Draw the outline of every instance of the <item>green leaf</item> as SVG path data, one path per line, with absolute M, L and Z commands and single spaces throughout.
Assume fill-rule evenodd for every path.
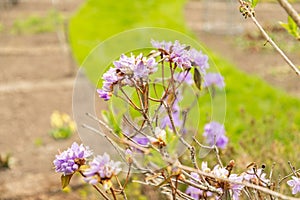
M 151 150 L 150 148 L 150 153 L 148 155 L 147 154 L 145 158 L 148 163 L 150 162 L 158 166 L 159 167 L 164 167 L 166 164 L 162 157 L 162 155 L 156 150 L 152 148 Z
M 299 29 L 297 25 L 291 17 L 288 17 L 288 23 L 279 22 L 279 23 L 283 28 L 287 30 L 289 34 L 290 34 L 297 39 L 299 39 L 300 37 L 300 33 Z
M 177 146 L 179 139 L 173 132 L 168 131 L 168 128 L 166 131 L 166 140 L 167 148 L 170 155 L 171 153 L 171 155 L 175 153 L 177 149 Z
M 251 5 L 252 8 L 255 8 L 259 0 L 252 0 Z
M 121 128 L 120 128 L 119 124 L 121 124 L 121 120 L 123 115 L 123 113 L 121 113 L 117 116 L 115 116 L 113 112 L 110 110 L 103 110 L 102 112 L 102 116 L 105 122 L 108 123 L 109 126 L 113 129 L 114 133 L 118 135 L 120 137 L 122 136 L 121 132 Z
M 63 189 L 68 186 L 73 175 L 74 174 L 69 174 L 71 175 L 62 175 L 61 178 L 62 189 Z
M 50 131 L 50 135 L 55 139 L 65 139 L 69 138 L 72 134 L 72 130 L 68 127 L 63 127 L 55 129 L 54 129 Z
M 201 75 L 198 69 L 196 68 L 194 68 L 194 78 L 193 76 L 195 84 L 198 89 L 201 90 L 201 84 L 202 80 Z
M 288 17 L 288 22 L 290 30 L 294 31 L 298 29 L 296 28 L 298 28 L 296 23 L 294 21 L 289 15 Z

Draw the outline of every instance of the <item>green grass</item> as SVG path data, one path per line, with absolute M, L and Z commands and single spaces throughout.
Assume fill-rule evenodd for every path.
M 213 59 L 220 68 L 221 73 L 225 77 L 226 87 L 226 96 L 227 102 L 225 124 L 226 130 L 234 150 L 228 149 L 225 156 L 228 161 L 231 159 L 237 160 L 239 164 L 245 164 L 244 158 L 240 157 L 246 155 L 250 162 L 254 161 L 261 164 L 266 163 L 270 168 L 274 161 L 284 170 L 278 173 L 287 173 L 288 169 L 287 160 L 292 161 L 294 165 L 299 167 L 300 163 L 296 151 L 300 147 L 298 140 L 300 129 L 300 103 L 299 99 L 290 96 L 276 88 L 272 87 L 264 81 L 257 77 L 248 75 L 238 70 L 231 64 L 219 56 L 212 57 Z M 204 108 L 208 107 L 207 103 L 210 99 L 201 99 Z M 236 154 L 239 158 L 235 159 Z
M 299 151 L 299 144 L 296 142 L 300 132 L 300 111 L 300 100 L 286 94 L 278 89 L 272 87 L 258 77 L 248 75 L 240 71 L 225 59 L 209 51 L 210 58 L 216 63 L 225 79 L 226 83 L 226 96 L 227 102 L 225 124 L 230 141 L 230 147 L 222 153 L 226 161 L 234 159 L 240 169 L 245 167 L 249 162 L 256 161 L 258 164 L 267 163 L 270 168 L 273 161 L 277 162 L 282 169 L 288 170 L 287 160 L 291 160 L 296 166 L 300 167 L 300 161 L 297 155 L 297 148 Z M 188 34 L 194 36 L 186 27 L 183 16 L 183 8 L 186 1 L 180 0 L 175 1 L 169 0 L 164 1 L 152 0 L 140 2 L 141 1 L 122 0 L 117 3 L 110 1 L 88 0 L 70 21 L 70 38 L 74 56 L 81 65 L 85 58 L 96 45 L 115 34 L 132 28 L 152 26 L 174 29 Z M 208 96 L 201 99 L 201 115 L 210 114 L 210 100 Z M 97 80 L 91 74 L 97 74 L 94 68 L 88 68 L 86 73 L 90 74 L 94 82 Z M 130 45 L 130 41 L 123 40 L 120 44 L 120 50 L 123 46 Z M 205 124 L 206 118 L 201 118 L 201 123 Z M 278 173 L 285 173 L 278 169 Z M 105 55 L 109 52 L 101 52 Z
M 79 63 L 82 63 L 89 52 L 100 42 L 116 34 L 133 28 L 148 27 L 164 27 L 180 31 L 187 30 L 184 23 L 182 6 L 185 1 L 181 0 L 174 1 L 170 0 L 161 1 L 153 0 L 148 0 L 141 2 L 136 0 L 134 1 L 126 0 L 118 1 L 117 3 L 113 1 L 106 1 L 88 0 L 78 12 L 70 21 L 70 39 L 75 57 Z
M 43 16 L 31 15 L 24 19 L 18 19 L 14 21 L 11 31 L 12 34 L 36 34 L 48 32 L 53 32 L 55 31 L 62 26 L 63 22 L 63 17 L 60 13 L 55 10 L 51 10 L 49 11 L 48 11 L 46 16 Z

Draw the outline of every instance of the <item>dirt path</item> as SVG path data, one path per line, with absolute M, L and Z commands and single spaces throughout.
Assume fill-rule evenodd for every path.
M 257 41 L 258 44 L 261 43 L 261 50 L 245 49 L 236 42 L 238 37 L 240 37 L 245 34 L 257 31 L 256 28 L 250 20 L 244 20 L 238 11 L 238 4 L 233 3 L 229 6 L 224 3 L 210 3 L 203 4 L 199 1 L 194 0 L 189 2 L 186 6 L 185 11 L 186 20 L 190 28 L 195 31 L 200 41 L 212 50 L 225 58 L 247 73 L 259 76 L 270 84 L 276 87 L 286 91 L 292 95 L 300 97 L 300 79 L 290 68 L 276 52 L 272 51 L 263 51 L 265 41 Z M 287 16 L 281 7 L 276 4 L 268 4 L 259 4 L 256 9 L 256 16 L 261 23 L 267 27 L 280 21 L 286 21 Z M 299 52 L 295 52 L 287 54 L 295 64 L 300 64 L 300 56 Z M 207 24 L 207 18 L 209 18 L 215 26 L 211 25 L 209 30 Z M 283 45 L 284 41 L 278 41 L 278 45 Z M 228 34 L 231 30 L 235 30 L 234 34 Z M 297 3 L 296 7 L 299 11 L 300 5 Z M 296 45 L 300 45 L 296 40 Z M 222 66 L 218 66 L 221 71 Z M 290 37 L 288 34 L 286 37 Z M 290 39 L 293 40 L 292 36 Z
M 50 130 L 49 117 L 54 109 L 72 114 L 72 95 L 74 76 L 70 76 L 70 61 L 59 40 L 56 33 L 48 33 L 33 35 L 20 35 L 16 36 L 11 34 L 5 30 L 0 36 L 0 107 L 1 111 L 0 120 L 0 153 L 11 153 L 14 159 L 14 163 L 11 170 L 0 171 L 0 199 L 75 199 L 79 199 L 78 195 L 67 194 L 62 192 L 59 188 L 59 175 L 54 173 L 52 166 L 52 158 L 57 153 L 57 149 L 68 146 L 75 140 L 79 141 L 79 137 L 75 134 L 70 140 L 60 141 L 55 141 L 46 133 Z M 11 27 L 14 20 L 34 14 L 37 15 L 43 15 L 53 8 L 50 1 L 25 0 L 16 6 L 0 10 L 0 19 L 5 27 Z M 65 15 L 70 15 L 83 0 L 76 0 L 74 1 L 61 1 L 56 7 Z M 43 142 L 41 146 L 34 144 L 38 140 Z

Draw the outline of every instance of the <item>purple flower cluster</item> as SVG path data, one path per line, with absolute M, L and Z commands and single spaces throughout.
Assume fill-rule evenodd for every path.
M 142 85 L 144 80 L 147 80 L 149 75 L 157 71 L 157 63 L 153 57 L 147 58 L 141 54 L 136 57 L 133 54 L 129 57 L 123 54 L 122 53 L 119 60 L 113 62 L 114 67 L 112 67 L 104 74 L 102 78 L 103 80 L 103 84 L 102 89 L 98 89 L 97 91 L 100 97 L 107 101 L 110 99 L 113 93 L 114 87 L 116 84 L 120 84 L 120 86 L 128 85 L 131 86 L 138 85 Z
M 209 68 L 208 61 L 208 57 L 202 53 L 202 52 L 192 48 L 192 49 L 188 46 L 179 43 L 179 41 L 175 41 L 174 43 L 170 42 L 163 41 L 159 42 L 159 41 L 152 40 L 151 42 L 152 46 L 156 48 L 160 51 L 162 52 L 163 57 L 165 61 L 169 62 L 173 62 L 179 67 L 185 70 L 189 69 L 193 66 L 195 67 L 199 67 L 201 72 L 205 74 L 207 68 Z
M 224 126 L 217 122 L 213 121 L 205 125 L 204 130 L 203 136 L 206 138 L 206 142 L 210 145 L 212 146 L 215 145 L 220 148 L 224 149 L 226 146 L 228 142 L 228 138 L 225 135 L 225 131 Z
M 240 184 L 235 184 L 231 183 L 230 186 L 230 187 L 232 194 L 232 199 L 235 200 L 239 200 L 239 197 L 241 194 L 242 189 L 243 191 L 244 185 Z M 239 176 L 235 174 L 231 174 L 229 177 L 229 180 L 237 182 L 242 182 L 244 177 L 243 176 Z
M 174 80 L 180 83 L 183 82 L 189 85 L 192 85 L 194 81 L 193 80 L 192 74 L 189 72 L 180 72 L 182 73 L 178 73 L 174 74 Z
M 294 194 L 294 195 L 300 192 L 300 178 L 296 177 L 297 176 L 292 176 L 292 180 L 287 181 L 287 183 L 291 188 L 292 186 L 292 194 Z
M 214 85 L 218 87 L 219 88 L 223 88 L 225 86 L 224 79 L 222 75 L 218 73 L 207 73 L 204 77 L 204 87 L 208 87 Z
M 198 188 L 192 186 L 188 186 L 185 192 L 186 194 L 190 195 L 193 199 L 197 200 L 202 199 L 203 196 L 204 198 L 204 191 Z M 190 172 L 192 173 L 190 175 L 195 179 L 200 180 L 200 178 L 198 174 L 194 172 Z M 206 191 L 206 196 L 208 197 L 212 196 L 212 193 L 208 191 L 207 193 Z M 190 180 L 195 183 L 197 183 L 192 179 Z
M 55 166 L 55 171 L 58 172 L 63 173 L 63 175 L 68 175 L 72 174 L 76 171 L 78 170 L 81 165 L 85 164 L 86 158 L 87 158 L 92 155 L 92 153 L 89 149 L 88 147 L 83 146 L 83 144 L 79 145 L 75 142 L 74 142 L 71 147 L 64 151 L 58 155 L 56 155 L 56 159 L 52 162 Z
M 103 156 L 97 155 L 89 164 L 90 168 L 86 170 L 83 174 L 85 175 L 85 181 L 91 184 L 96 184 L 104 180 L 108 180 L 110 179 L 114 176 L 118 174 L 121 171 L 121 167 L 120 169 L 121 162 L 115 162 L 111 160 L 110 161 L 110 156 L 106 153 L 104 153 Z
M 210 173 L 216 177 L 224 178 L 228 178 L 230 180 L 242 183 L 243 179 L 243 175 L 239 176 L 236 174 L 230 174 L 229 176 L 229 171 L 225 168 L 223 168 L 218 165 L 215 166 L 212 171 L 208 166 L 206 162 L 202 162 L 202 165 L 201 170 L 206 173 Z M 242 190 L 245 186 L 241 184 L 236 184 L 230 183 L 229 188 L 228 188 L 230 192 L 232 197 L 234 200 L 238 200 Z M 204 196 L 204 191 L 198 188 L 191 186 L 189 186 L 186 191 L 186 194 L 190 195 L 193 199 L 198 200 L 203 198 Z M 201 182 L 198 174 L 193 172 L 192 171 L 191 175 L 194 179 L 199 180 Z M 208 191 L 207 191 L 205 192 L 205 196 L 210 197 L 214 194 Z M 223 192 L 223 188 L 216 188 L 222 192 Z M 195 183 L 196 182 L 192 179 L 191 181 Z
M 172 112 L 172 117 L 175 127 L 180 127 L 182 124 L 182 120 L 180 118 L 180 112 L 176 110 Z M 161 120 L 160 124 L 160 128 L 165 129 L 166 127 L 170 127 L 168 128 L 173 129 L 173 127 L 169 116 L 168 115 L 164 117 Z

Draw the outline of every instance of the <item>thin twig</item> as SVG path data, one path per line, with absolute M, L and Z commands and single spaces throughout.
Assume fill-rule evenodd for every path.
M 110 198 L 106 196 L 106 194 L 102 192 L 100 188 L 96 185 L 93 184 L 93 186 L 105 199 L 106 200 L 110 200 Z M 80 169 L 79 172 L 81 175 L 81 176 L 86 177 L 86 175 L 84 175 L 84 174 Z
M 295 173 L 300 172 L 300 169 L 296 170 L 295 171 L 289 174 L 280 179 L 279 178 L 278 185 L 280 185 L 282 181 L 288 178 L 293 175 L 295 174 L 293 173 L 296 172 Z
M 131 138 L 137 135 L 138 134 L 140 134 L 146 137 L 148 137 L 146 134 L 137 128 L 135 126 L 124 114 L 123 117 L 123 118 L 125 122 L 126 123 L 130 126 L 135 130 L 135 133 L 128 136 L 130 138 Z
M 193 136 L 193 139 L 196 143 L 198 145 L 202 148 L 209 149 L 209 150 L 213 150 L 213 147 L 207 146 L 202 144 L 197 140 L 195 136 Z
M 122 88 L 123 87 L 119 87 L 120 91 L 122 92 L 125 97 L 125 99 L 120 96 L 117 96 L 122 99 L 127 103 L 130 105 L 136 110 L 141 112 L 143 110 L 136 105 L 135 104 Z
M 126 144 L 135 148 L 138 149 L 146 154 L 150 153 L 149 152 L 149 150 L 147 148 L 143 147 L 137 143 L 130 137 L 125 134 L 121 134 L 125 137 L 130 141 L 127 141 L 118 137 L 114 132 L 106 123 L 89 113 L 86 113 L 87 117 L 88 116 L 99 123 L 100 124 L 104 126 L 115 138 L 122 143 Z M 109 138 L 106 135 L 95 129 L 91 127 L 94 130 L 91 130 L 99 134 L 104 137 Z M 84 128 L 86 128 L 85 126 Z
M 197 174 L 201 177 L 203 177 L 202 180 L 203 178 L 204 183 L 200 182 L 201 181 L 197 179 L 192 176 L 184 170 L 182 170 L 182 173 L 186 176 L 188 177 L 196 183 L 201 184 L 205 187 L 208 188 L 203 191 L 208 191 L 217 193 L 221 191 L 218 190 L 214 187 L 210 185 L 206 179 L 205 179 L 203 175 L 199 174 Z
M 86 113 L 86 115 L 97 122 L 110 132 L 116 139 L 121 139 L 114 133 L 113 129 L 110 128 L 105 122 L 93 115 L 89 113 Z M 105 133 L 103 136 L 104 138 Z
M 197 143 L 196 144 L 203 148 L 211 150 L 214 150 L 216 155 L 216 157 L 220 166 L 223 168 L 223 166 L 219 153 L 219 151 L 216 145 L 210 146 L 212 147 L 204 145 L 199 142 L 195 137 L 196 136 L 193 136 L 193 140 Z
M 112 194 L 114 200 L 117 200 L 117 198 L 113 188 L 111 186 L 110 190 Z
M 122 160 L 126 162 L 126 160 L 120 150 L 120 147 L 110 138 L 105 134 L 90 126 L 85 124 L 83 124 L 82 127 L 87 129 L 93 132 L 98 134 L 106 139 L 114 148 L 118 153 L 122 159 Z
M 254 15 L 253 12 L 249 6 L 247 2 L 246 4 L 243 0 L 238 0 L 241 5 L 246 12 L 246 15 L 251 18 L 251 19 L 260 31 L 265 39 L 266 39 L 268 43 L 270 43 L 272 47 L 276 50 L 285 61 L 295 72 L 298 76 L 300 76 L 300 72 L 299 68 L 294 65 L 294 64 L 287 56 L 278 46 L 270 37 L 263 28 L 257 20 Z
M 172 114 L 170 107 L 165 104 L 165 102 L 163 102 L 163 104 L 165 108 L 167 111 L 172 127 L 173 131 L 174 131 L 176 136 L 178 137 L 182 144 L 183 144 L 187 147 L 190 152 L 191 158 L 193 164 L 196 169 L 199 169 L 197 163 L 196 158 L 195 147 L 189 144 L 178 132 L 175 126 L 175 125 Z
M 217 158 L 218 162 L 221 167 L 222 169 L 223 167 L 223 166 L 220 156 L 218 147 L 214 144 L 213 147 Z
M 290 161 L 288 161 L 288 163 L 292 172 L 293 172 L 294 176 L 298 177 L 297 176 L 297 175 L 295 171 L 295 169 Z
M 106 196 L 106 194 L 102 192 L 98 186 L 94 185 L 93 186 L 105 199 L 106 200 L 110 200 L 110 198 Z

